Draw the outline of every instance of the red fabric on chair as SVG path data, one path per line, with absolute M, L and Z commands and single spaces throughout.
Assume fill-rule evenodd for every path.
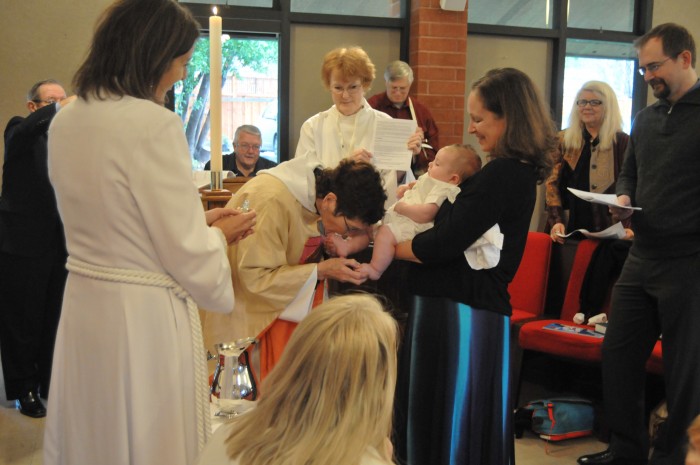
M 651 355 L 649 359 L 646 364 L 646 370 L 651 373 L 661 375 L 664 373 L 662 353 L 662 340 L 658 340 L 655 345 Z
M 540 232 L 529 232 L 524 252 L 518 269 L 508 288 L 512 309 L 511 324 L 517 323 L 541 317 L 544 311 L 548 277 L 551 255 L 552 241 L 547 234 Z
M 600 361 L 603 338 L 598 338 L 544 329 L 544 327 L 552 323 L 556 323 L 592 329 L 584 325 L 577 325 L 573 322 L 573 318 L 580 308 L 579 297 L 584 277 L 593 253 L 600 242 L 590 239 L 580 241 L 576 251 L 559 319 L 538 320 L 526 323 L 521 327 L 519 334 L 519 344 L 523 349 L 537 351 L 572 359 L 593 362 Z M 596 313 L 608 312 L 609 302 L 608 303 Z M 610 287 L 615 283 L 611 282 Z

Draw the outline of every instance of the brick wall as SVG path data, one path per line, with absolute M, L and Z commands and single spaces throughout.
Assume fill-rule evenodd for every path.
M 439 0 L 411 0 L 411 32 L 409 44 L 409 62 L 414 72 L 415 77 L 412 94 L 429 108 L 438 125 L 440 133 L 440 142 L 442 146 L 463 142 L 464 125 L 465 83 L 467 35 L 467 11 L 448 11 L 440 9 Z

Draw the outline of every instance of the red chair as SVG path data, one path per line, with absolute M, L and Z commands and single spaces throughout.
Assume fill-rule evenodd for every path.
M 518 269 L 508 288 L 512 308 L 511 325 L 535 319 L 541 317 L 544 311 L 552 245 L 552 240 L 547 234 L 540 232 L 529 232 L 524 252 Z
M 646 364 L 646 370 L 651 373 L 659 375 L 663 375 L 664 372 L 662 354 L 662 340 L 658 340 L 656 343 L 651 355 Z
M 576 325 L 573 321 L 573 317 L 580 310 L 579 297 L 584 277 L 593 253 L 600 242 L 590 239 L 586 239 L 579 242 L 570 275 L 559 319 L 551 319 L 539 320 L 525 323 L 519 330 L 519 344 L 522 349 L 536 351 L 579 361 L 597 362 L 601 361 L 601 350 L 603 338 L 598 338 L 545 329 L 545 326 L 555 323 L 582 328 L 591 328 L 585 325 Z M 604 307 L 594 314 L 607 313 L 609 305 L 609 298 Z M 611 282 L 609 288 L 615 283 Z
M 518 270 L 508 287 L 512 309 L 511 324 L 511 336 L 510 347 L 512 391 L 514 395 L 513 400 L 517 402 L 518 383 L 522 361 L 522 351 L 518 344 L 518 329 L 525 322 L 542 317 L 545 305 L 552 246 L 552 241 L 547 234 L 540 232 L 529 232 L 524 251 Z

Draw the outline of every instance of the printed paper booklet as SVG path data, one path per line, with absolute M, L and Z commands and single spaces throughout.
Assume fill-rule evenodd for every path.
M 557 323 L 552 323 L 545 326 L 544 325 L 544 329 L 565 332 L 565 333 L 576 334 L 596 338 L 603 338 L 603 334 L 597 333 L 591 329 Z

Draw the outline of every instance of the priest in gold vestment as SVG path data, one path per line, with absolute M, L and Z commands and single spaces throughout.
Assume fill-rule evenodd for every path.
M 316 157 L 308 156 L 287 161 L 274 168 L 260 172 L 240 189 L 229 203 L 228 207 L 239 208 L 246 202 L 257 214 L 256 233 L 228 249 L 236 300 L 232 314 L 205 313 L 204 322 L 205 346 L 214 354 L 214 344 L 249 337 L 258 337 L 260 354 L 260 375 L 263 379 L 279 358 L 296 324 L 311 310 L 314 302 L 322 300 L 324 279 L 361 284 L 367 279 L 366 274 L 358 271 L 359 264 L 356 260 L 340 257 L 328 257 L 323 246 L 341 240 L 350 241 L 356 250 L 369 244 L 369 228 L 383 217 L 386 197 L 379 172 L 367 163 L 344 160 L 333 169 L 324 169 Z

